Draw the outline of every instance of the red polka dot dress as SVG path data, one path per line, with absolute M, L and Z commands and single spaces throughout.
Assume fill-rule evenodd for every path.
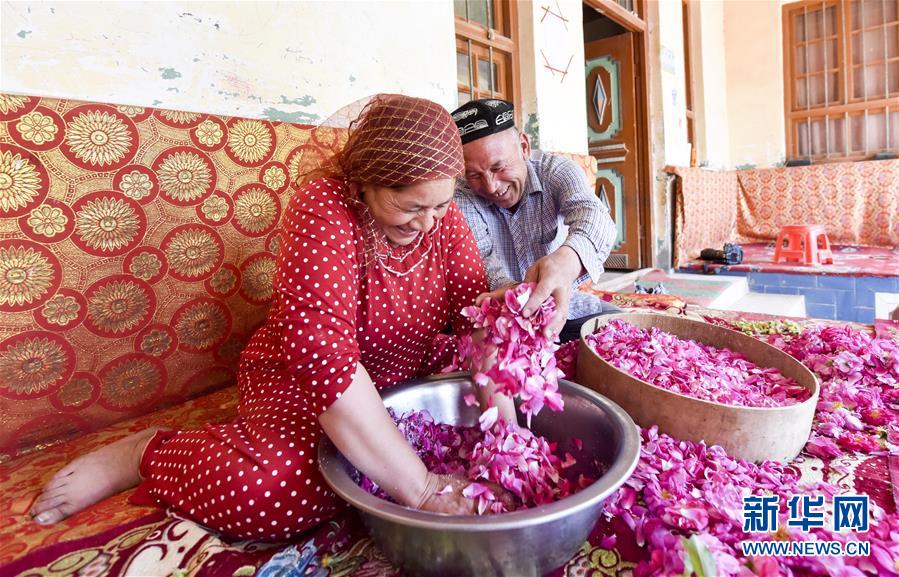
M 267 319 L 243 352 L 238 382 L 240 398 L 238 418 L 230 424 L 209 426 L 201 430 L 157 432 L 140 461 L 143 481 L 132 499 L 137 503 L 162 505 L 231 537 L 280 540 L 318 524 L 332 515 L 341 503 L 329 489 L 317 469 L 316 448 L 322 431 L 317 418 L 351 383 L 357 362 L 363 365 L 379 388 L 438 371 L 448 360 L 453 341 L 440 333 L 451 321 L 455 330 L 464 330 L 468 322 L 458 313 L 487 288 L 482 263 L 473 237 L 454 203 L 429 233 L 403 255 L 379 253 L 366 258 L 362 230 L 357 214 L 347 207 L 340 180 L 323 179 L 304 186 L 292 199 L 282 221 L 282 244 L 274 283 L 276 296 Z

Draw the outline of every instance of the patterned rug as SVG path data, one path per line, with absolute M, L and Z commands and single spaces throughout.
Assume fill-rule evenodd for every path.
M 322 526 L 287 543 L 230 542 L 190 521 L 169 516 L 157 509 L 136 507 L 127 502 L 128 493 L 112 497 L 54 526 L 45 528 L 32 522 L 26 512 L 44 482 L 73 457 L 152 424 L 186 427 L 229 420 L 236 412 L 236 389 L 228 388 L 188 402 L 0 465 L 0 575 L 13 577 L 85 575 L 187 577 L 243 577 L 256 574 L 261 577 L 331 577 L 353 575 L 368 577 L 398 577 L 402 574 L 373 545 L 357 516 L 350 510 Z M 849 492 L 866 494 L 888 513 L 896 510 L 890 470 L 899 475 L 899 461 L 849 452 L 828 463 L 803 455 L 793 461 L 805 480 L 825 479 Z M 631 574 L 631 569 L 649 553 L 638 545 L 632 531 L 620 520 L 600 520 L 583 546 L 568 563 L 551 573 L 552 577 L 595 577 Z M 747 317 L 733 312 L 687 307 L 675 297 L 650 295 L 617 295 L 612 301 L 629 308 L 650 308 L 712 322 Z M 767 315 L 748 315 L 763 320 Z M 807 326 L 814 321 L 800 321 Z

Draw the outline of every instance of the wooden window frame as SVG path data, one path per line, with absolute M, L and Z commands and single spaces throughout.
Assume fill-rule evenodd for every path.
M 810 158 L 816 162 L 836 162 L 871 159 L 878 152 L 886 151 L 899 152 L 899 134 L 890 134 L 891 114 L 899 111 L 899 96 L 890 96 L 889 85 L 885 80 L 885 94 L 879 97 L 855 96 L 854 73 L 856 69 L 882 62 L 886 65 L 899 60 L 899 56 L 891 58 L 885 49 L 883 61 L 853 65 L 853 35 L 883 28 L 883 24 L 862 28 L 854 32 L 852 28 L 852 4 L 850 0 L 802 0 L 783 5 L 782 14 L 784 69 L 784 96 L 786 153 L 788 159 Z M 835 8 L 834 34 L 815 38 L 813 43 L 822 42 L 826 44 L 829 40 L 836 40 L 836 69 L 828 64 L 820 71 L 805 70 L 799 75 L 796 51 L 800 45 L 808 46 L 809 42 L 807 38 L 800 42 L 794 39 L 793 19 L 799 11 L 811 9 L 817 10 L 831 6 Z M 826 92 L 824 104 L 812 106 L 810 91 L 806 90 L 806 107 L 798 108 L 795 83 L 798 79 L 836 73 L 839 92 L 834 102 Z M 885 133 L 884 149 L 868 150 L 867 125 L 866 121 L 863 139 L 864 150 L 854 147 L 850 119 L 860 112 L 864 115 L 884 113 Z M 812 121 L 823 117 L 825 127 L 825 153 L 812 154 Z M 842 120 L 842 152 L 833 151 L 830 146 L 830 122 Z M 799 126 L 806 122 L 806 155 L 799 155 Z M 899 23 L 889 25 L 899 34 Z M 883 0 L 898 4 L 899 0 Z
M 688 141 L 691 145 L 690 166 L 697 166 L 697 157 L 695 127 L 695 119 L 693 95 L 693 80 L 691 52 L 691 39 L 690 0 L 682 0 L 682 16 L 684 59 L 685 85 L 685 99 L 687 131 Z
M 515 106 L 515 121 L 518 126 L 522 126 L 520 99 L 520 86 L 518 17 L 517 0 L 492 0 L 493 4 L 494 24 L 499 27 L 491 29 L 477 22 L 470 21 L 458 16 L 455 17 L 455 33 L 457 54 L 463 51 L 468 54 L 471 85 L 457 83 L 457 92 L 469 92 L 473 98 L 485 98 L 491 96 L 491 92 L 478 89 L 479 80 L 478 73 L 478 61 L 480 56 L 486 56 L 497 66 L 496 78 L 506 77 L 508 81 L 507 92 L 501 91 L 496 95 L 512 102 Z M 490 49 L 508 58 L 508 64 L 501 59 L 490 59 Z M 508 65 L 511 70 L 502 70 Z

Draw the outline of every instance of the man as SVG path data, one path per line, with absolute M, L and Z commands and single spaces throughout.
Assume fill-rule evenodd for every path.
M 577 338 L 583 321 L 602 313 L 618 311 L 615 307 L 576 289 L 587 278 L 597 281 L 618 234 L 607 209 L 594 193 L 581 168 L 566 158 L 536 151 L 532 158 L 528 137 L 514 126 L 512 103 L 497 99 L 482 99 L 468 102 L 454 111 L 453 118 L 460 132 L 465 162 L 465 178 L 457 185 L 455 199 L 473 232 L 484 261 L 491 292 L 481 295 L 478 299 L 501 296 L 509 288 L 521 282 L 534 282 L 537 286 L 523 312 L 527 317 L 551 294 L 557 303 L 557 312 L 547 330 L 548 334 L 559 334 L 561 342 Z

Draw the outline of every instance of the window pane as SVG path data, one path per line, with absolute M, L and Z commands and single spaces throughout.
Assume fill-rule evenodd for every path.
M 824 42 L 816 42 L 808 44 L 808 60 L 809 72 L 821 72 L 824 68 Z
M 867 121 L 867 128 L 868 152 L 875 153 L 886 149 L 886 133 L 885 116 L 882 112 L 878 114 L 868 114 Z
M 867 27 L 875 26 L 883 22 L 883 12 L 882 8 L 885 0 L 862 0 L 862 10 L 864 18 L 864 26 Z
M 823 118 L 818 119 L 813 119 L 811 122 L 811 142 L 812 156 L 824 155 L 826 150 L 825 129 L 825 123 Z
M 899 112 L 890 112 L 890 147 L 893 151 L 899 149 Z
M 827 69 L 833 69 L 837 68 L 837 44 L 836 40 L 820 41 L 808 44 L 808 66 L 810 72 L 818 72 Z
M 805 157 L 809 156 L 808 137 L 808 126 L 805 120 L 803 120 L 798 123 L 797 129 L 798 137 L 798 155 L 801 157 Z
M 864 143 L 864 139 L 865 135 L 864 130 L 864 115 L 856 115 L 854 116 L 850 116 L 850 147 L 852 152 L 864 152 L 865 148 Z
M 804 25 L 805 19 L 804 15 L 801 10 L 794 16 L 793 21 L 794 25 L 793 34 L 795 40 L 800 42 L 805 40 L 805 29 Z
M 820 37 L 822 28 L 822 19 L 820 10 L 813 10 L 809 9 L 806 16 L 805 27 L 805 32 L 808 40 L 812 40 Z
M 478 59 L 478 89 L 483 90 L 490 91 L 494 90 L 493 80 L 496 76 L 496 62 L 493 63 L 493 73 L 491 76 L 491 71 L 490 62 L 486 60 Z
M 854 92 L 854 98 L 882 98 L 886 96 L 885 92 L 886 88 L 885 67 L 882 65 L 875 65 L 871 66 L 854 68 L 853 72 Z
M 466 0 L 454 0 L 454 12 L 455 16 L 463 19 L 467 19 L 466 6 Z
M 838 77 L 838 72 L 833 72 L 826 75 L 828 83 L 826 89 L 827 102 L 832 104 L 835 103 L 839 103 L 841 99 L 841 95 Z
M 471 99 L 470 93 L 463 91 L 457 91 L 457 103 L 456 107 L 460 106 L 470 101 Z
M 899 25 L 895 24 L 884 29 L 886 37 L 887 51 L 888 58 L 894 58 L 899 56 Z
M 469 86 L 471 85 L 470 63 L 470 59 L 467 53 L 463 53 L 457 52 L 457 83 L 462 85 Z
M 805 19 L 805 33 L 808 40 L 816 39 L 820 37 L 821 23 L 822 19 L 820 10 L 814 10 L 809 9 Z
M 809 92 L 808 97 L 810 106 L 815 106 L 824 105 L 825 101 L 824 76 L 823 72 L 818 74 L 810 75 L 808 78 L 808 88 Z
M 890 94 L 890 96 L 895 96 L 899 91 L 899 61 L 893 61 L 888 66 L 888 83 Z
M 803 78 L 796 81 L 795 100 L 795 110 L 803 109 L 808 106 L 807 97 L 807 82 L 805 78 Z
M 883 16 L 882 5 L 885 0 L 852 0 L 851 5 L 851 29 L 855 30 L 880 24 L 883 20 Z
M 492 4 L 492 0 L 467 0 L 468 6 L 468 16 L 470 21 L 479 23 L 488 28 L 494 28 L 493 21 Z
M 809 41 L 826 36 L 834 35 L 836 33 L 835 10 L 835 6 L 830 6 L 825 10 L 817 9 L 813 10 L 809 8 L 807 14 L 807 24 L 805 32 Z
M 899 18 L 899 13 L 896 12 L 899 11 L 899 3 L 894 0 L 887 0 L 884 7 L 885 9 L 884 22 L 896 22 Z
M 802 110 L 803 108 L 821 106 L 840 102 L 840 95 L 839 76 L 835 71 L 827 74 L 814 74 L 806 78 L 799 78 L 795 84 L 796 90 L 794 98 L 794 110 Z M 825 78 L 827 82 L 826 92 L 824 87 Z
M 863 50 L 861 50 L 863 59 L 862 62 L 867 63 L 883 60 L 884 58 L 886 44 L 887 44 L 883 29 L 879 28 L 866 31 L 858 36 L 862 37 L 863 45 Z
M 826 68 L 831 69 L 838 69 L 838 49 L 839 45 L 837 39 L 833 39 L 826 42 L 827 49 L 826 56 Z
M 795 74 L 803 74 L 807 72 L 806 65 L 806 50 L 804 45 L 796 46 L 795 57 Z
M 837 11 L 836 6 L 829 6 L 824 13 L 824 21 L 822 24 L 822 29 L 827 36 L 831 36 L 836 34 L 837 27 L 836 24 L 836 19 Z
M 842 155 L 845 153 L 844 146 L 845 141 L 844 126 L 844 121 L 843 117 L 831 118 L 828 120 L 829 132 L 828 136 L 829 140 L 828 150 L 831 155 Z
M 866 62 L 875 62 L 879 60 L 883 60 L 884 50 L 889 49 L 891 45 L 895 51 L 895 39 L 891 43 L 889 38 L 884 38 L 884 28 L 876 28 L 878 29 L 852 35 L 852 64 L 862 64 Z
M 634 4 L 633 0 L 615 0 L 618 4 L 627 10 L 633 13 L 636 13 L 634 9 Z

